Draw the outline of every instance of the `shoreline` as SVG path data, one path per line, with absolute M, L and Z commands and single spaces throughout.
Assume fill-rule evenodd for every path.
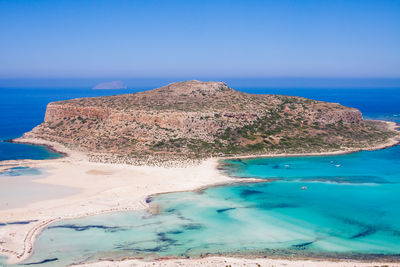
M 4 140 L 4 141 L 9 143 L 22 144 L 41 146 L 45 147 L 51 151 L 56 153 L 62 155 L 62 157 L 53 158 L 44 160 L 51 160 L 55 159 L 55 160 L 63 158 L 70 158 L 84 160 L 82 159 L 87 160 L 86 154 L 85 156 L 84 153 L 70 149 L 65 146 L 61 144 L 56 142 L 48 141 L 44 139 L 33 137 L 26 137 L 22 136 L 14 139 Z
M 97 163 L 90 162 L 82 152 L 73 151 L 58 143 L 46 141 L 42 139 L 22 137 L 12 140 L 13 142 L 47 146 L 58 153 L 64 153 L 64 157 L 42 160 L 18 160 L 0 161 L 0 166 L 31 166 L 49 168 L 50 175 L 36 181 L 40 183 L 73 186 L 82 189 L 82 192 L 67 197 L 54 200 L 47 200 L 33 203 L 25 207 L 6 210 L 0 210 L 1 222 L 8 222 L 38 220 L 25 225 L 9 225 L 0 227 L 0 253 L 8 257 L 8 263 L 19 263 L 28 258 L 32 254 L 35 242 L 40 233 L 50 224 L 60 220 L 73 219 L 89 216 L 114 212 L 126 212 L 147 209 L 146 199 L 155 195 L 173 192 L 202 190 L 209 187 L 238 183 L 267 182 L 269 181 L 253 178 L 233 178 L 220 171 L 218 167 L 221 160 L 235 158 L 284 157 L 309 156 L 321 156 L 347 154 L 365 150 L 377 150 L 397 145 L 399 141 L 399 135 L 377 146 L 358 149 L 327 152 L 291 154 L 272 154 L 211 158 L 203 161 L 198 165 L 171 168 L 148 166 L 138 166 L 123 164 Z M 393 131 L 399 127 L 393 122 L 385 122 Z M 70 177 L 75 177 L 84 181 L 71 181 Z M 194 261 L 200 261 L 203 259 L 190 259 Z M 165 179 L 165 175 L 172 180 Z M 133 189 L 134 194 L 128 191 Z M 229 257 L 228 255 L 220 258 Z
M 292 153 L 280 153 L 258 154 L 253 154 L 249 155 L 245 154 L 241 155 L 225 156 L 213 157 L 201 159 L 197 162 L 203 162 L 204 160 L 215 159 L 219 160 L 232 159 L 262 158 L 289 157 L 297 157 L 320 156 L 327 156 L 342 155 L 364 151 L 371 151 L 383 149 L 395 146 L 400 144 L 400 125 L 391 121 L 375 120 L 386 124 L 388 130 L 394 131 L 398 132 L 397 136 L 390 138 L 383 143 L 377 144 L 373 146 L 354 148 L 344 148 L 339 150 L 316 152 Z M 70 149 L 59 143 L 46 140 L 34 137 L 26 137 L 22 136 L 18 138 L 7 140 L 5 142 L 44 146 L 53 151 L 66 157 L 89 161 L 88 156 L 83 152 Z M 191 166 L 194 164 L 178 164 L 173 167 L 184 167 Z M 123 163 L 111 163 L 95 162 L 93 163 L 112 164 L 125 164 Z M 126 164 L 133 166 L 147 166 L 145 165 L 140 165 Z M 172 165 L 165 165 L 164 167 L 169 167 Z M 58 157 L 53 159 L 59 159 Z
M 24 139 L 23 139 L 20 141 L 18 140 L 22 138 L 23 137 L 19 137 L 19 138 L 3 140 L 3 142 L 17 144 L 23 144 L 35 146 L 40 146 L 44 147 L 51 152 L 56 154 L 60 154 L 62 158 L 63 157 L 68 157 L 68 153 L 57 150 L 53 145 L 43 143 L 43 144 L 36 143 L 34 142 L 24 141 Z M 61 158 L 59 157 L 55 157 L 54 159 Z M 49 158 L 52 159 L 54 158 Z
M 100 261 L 91 263 L 69 265 L 69 266 L 86 267 L 107 267 L 111 266 L 128 267 L 134 266 L 149 267 L 156 267 L 191 266 L 195 267 L 202 266 L 212 267 L 217 266 L 238 266 L 247 267 L 252 266 L 257 267 L 261 266 L 276 267 L 285 267 L 289 266 L 302 267 L 306 266 L 313 267 L 360 267 L 385 266 L 390 267 L 400 266 L 400 261 L 385 261 L 379 260 L 375 261 L 367 260 L 338 259 L 320 258 L 303 258 L 281 257 L 238 257 L 226 255 L 227 256 L 222 255 L 218 256 L 208 256 L 196 258 L 163 258 L 156 260 L 147 261 L 143 259 L 125 258 L 118 260 L 110 260 L 104 259 Z
M 398 132 L 397 136 L 390 138 L 383 143 L 373 146 L 358 148 L 345 148 L 341 150 L 318 152 L 293 153 L 282 153 L 276 154 L 272 153 L 268 154 L 261 154 L 233 156 L 221 157 L 221 159 L 236 159 L 259 158 L 265 158 L 288 157 L 298 157 L 327 156 L 342 155 L 364 151 L 373 151 L 387 148 L 395 146 L 400 144 L 400 130 L 399 132 L 400 125 L 397 125 L 397 123 L 391 121 L 387 121 L 377 120 L 386 124 L 387 124 L 388 129 L 394 131 Z

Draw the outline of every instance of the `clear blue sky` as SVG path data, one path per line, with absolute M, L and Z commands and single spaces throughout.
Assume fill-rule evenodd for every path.
M 0 0 L 0 79 L 19 78 L 154 77 L 367 77 L 400 77 L 400 0 L 321 1 L 287 1 L 283 0 L 261 1 L 246 0 L 242 1 L 204 0 L 199 1 L 149 0 L 138 1 L 98 0 L 89 1 L 79 0 L 59 1 L 25 0 Z

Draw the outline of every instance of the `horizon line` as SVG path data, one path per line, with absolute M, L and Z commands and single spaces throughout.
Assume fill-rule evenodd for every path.
M 187 79 L 191 80 L 202 79 L 361 79 L 400 79 L 400 76 L 373 76 L 369 77 L 361 76 L 236 76 L 220 75 L 216 76 L 212 75 L 200 75 L 196 77 L 193 75 L 185 75 L 181 76 L 87 76 L 83 77 L 77 76 L 61 77 L 63 76 L 49 77 L 10 77 L 0 77 L 0 80 L 58 80 L 63 79 L 67 80 L 94 79 Z

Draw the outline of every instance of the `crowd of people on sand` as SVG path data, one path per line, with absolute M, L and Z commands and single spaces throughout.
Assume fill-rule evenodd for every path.
M 168 157 L 170 158 L 162 157 L 126 157 L 114 155 L 106 154 L 90 154 L 87 159 L 91 162 L 97 162 L 113 164 L 125 164 L 137 166 L 142 166 L 163 167 L 167 168 L 180 167 L 188 167 L 198 165 L 202 162 L 201 158 L 192 159 L 194 158 L 185 158 L 184 156 L 180 157 Z

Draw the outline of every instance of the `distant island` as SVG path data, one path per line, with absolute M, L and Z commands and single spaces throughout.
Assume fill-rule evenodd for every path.
M 217 156 L 228 156 L 298 154 L 371 149 L 391 141 L 398 133 L 388 126 L 387 122 L 364 120 L 359 110 L 338 104 L 312 100 L 301 97 L 278 95 L 258 95 L 245 93 L 232 89 L 222 82 L 185 81 L 173 83 L 157 89 L 137 93 L 100 97 L 84 98 L 53 102 L 48 105 L 43 123 L 24 135 L 22 139 L 37 138 L 60 143 L 71 149 L 83 152 L 89 156 L 90 160 L 110 163 L 117 162 L 136 164 L 148 164 L 155 159 L 159 161 L 202 159 Z
M 93 87 L 93 89 L 127 89 L 127 86 L 121 81 L 114 81 L 110 82 L 107 82 L 101 83 Z

